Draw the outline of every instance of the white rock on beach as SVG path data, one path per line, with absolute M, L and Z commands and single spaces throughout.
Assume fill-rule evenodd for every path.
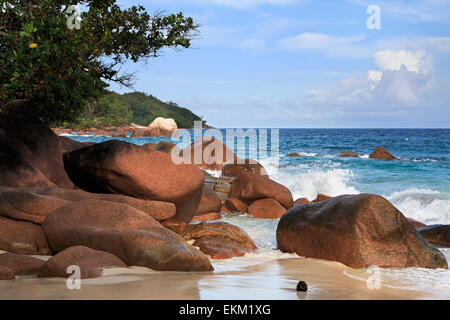
M 133 128 L 133 137 L 157 136 L 171 136 L 175 133 L 177 133 L 178 129 L 176 122 L 170 118 L 166 118 L 158 117 L 153 120 L 151 124 L 147 127 L 134 124 L 132 124 Z

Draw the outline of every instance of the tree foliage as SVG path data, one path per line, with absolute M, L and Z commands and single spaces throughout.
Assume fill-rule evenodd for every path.
M 121 72 L 120 67 L 127 59 L 135 62 L 159 56 L 163 48 L 188 48 L 197 28 L 192 18 L 184 17 L 182 13 L 165 15 L 158 13 L 151 15 L 141 6 L 136 6 L 126 9 L 119 8 L 115 0 L 7 0 L 0 0 L 0 109 L 5 110 L 20 100 L 46 122 L 72 121 L 78 118 L 83 111 L 83 107 L 102 96 L 110 81 L 129 87 L 133 85 L 133 74 Z M 76 3 L 82 7 L 80 28 L 68 28 L 68 20 L 74 16 L 66 10 Z

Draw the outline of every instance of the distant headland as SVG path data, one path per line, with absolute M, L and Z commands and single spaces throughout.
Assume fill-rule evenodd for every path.
M 56 123 L 52 125 L 53 131 L 58 134 L 77 134 L 81 135 L 90 134 L 98 135 L 125 136 L 134 134 L 134 132 L 143 131 L 135 129 L 149 126 L 156 118 L 162 118 L 173 119 L 178 128 L 194 128 L 194 121 L 202 121 L 204 128 L 211 128 L 202 117 L 183 107 L 178 106 L 174 101 L 164 102 L 154 96 L 141 92 L 134 92 L 122 94 L 110 92 L 98 101 L 93 102 L 86 107 L 82 115 L 74 121 L 68 122 Z

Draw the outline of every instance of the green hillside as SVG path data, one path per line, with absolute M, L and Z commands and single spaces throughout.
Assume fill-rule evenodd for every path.
M 151 95 L 140 92 L 136 92 L 121 94 L 110 92 L 98 101 L 92 103 L 86 107 L 83 116 L 72 123 L 64 123 L 64 126 L 71 127 L 77 127 L 82 129 L 94 127 L 117 126 L 128 125 L 132 123 L 147 126 L 157 117 L 171 118 L 175 120 L 179 128 L 192 128 L 194 125 L 194 121 L 202 121 L 201 117 L 193 113 L 188 108 L 179 107 L 175 102 L 164 102 Z

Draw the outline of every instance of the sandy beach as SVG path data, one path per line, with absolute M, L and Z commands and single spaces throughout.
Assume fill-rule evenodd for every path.
M 370 275 L 366 269 L 351 269 L 339 263 L 313 259 L 282 257 L 272 257 L 255 254 L 250 254 L 244 257 L 227 260 L 212 260 L 215 272 L 158 272 L 146 268 L 134 267 L 127 269 L 106 269 L 102 278 L 82 280 L 80 290 L 67 290 L 66 279 L 57 278 L 51 279 L 41 279 L 33 277 L 19 277 L 14 281 L 0 281 L 0 299 L 38 299 L 53 300 L 57 299 L 102 300 L 110 299 L 131 300 L 163 299 L 176 300 L 182 299 L 191 300 L 209 299 L 218 300 L 268 300 L 361 299 L 450 299 L 449 275 L 442 277 L 439 284 L 435 283 L 430 273 L 439 273 L 440 270 L 381 270 L 381 288 L 370 290 L 365 282 Z M 298 292 L 294 289 L 299 280 L 307 281 L 309 288 L 307 292 Z

